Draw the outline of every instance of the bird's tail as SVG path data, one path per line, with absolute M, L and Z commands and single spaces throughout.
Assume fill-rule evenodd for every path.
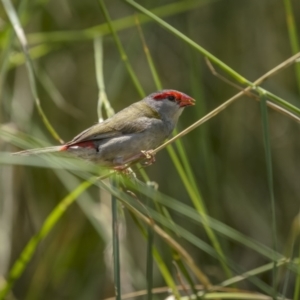
M 47 153 L 57 152 L 62 151 L 64 150 L 64 146 L 50 146 L 52 147 L 39 148 L 26 150 L 18 152 L 12 153 L 12 155 L 22 155 L 22 156 L 37 155 Z

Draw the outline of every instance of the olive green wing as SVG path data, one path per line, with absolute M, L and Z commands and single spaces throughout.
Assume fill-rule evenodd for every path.
M 159 114 L 144 102 L 140 101 L 124 109 L 110 118 L 101 123 L 95 125 L 87 129 L 78 135 L 72 140 L 66 144 L 71 145 L 87 141 L 98 140 L 120 136 L 126 134 L 141 132 L 145 130 L 147 126 L 147 122 L 145 122 L 145 118 L 151 118 L 160 119 Z

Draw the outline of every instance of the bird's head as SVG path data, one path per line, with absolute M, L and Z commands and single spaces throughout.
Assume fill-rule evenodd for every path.
M 176 121 L 182 112 L 184 107 L 195 105 L 195 100 L 189 96 L 181 92 L 175 90 L 171 90 L 162 90 L 151 94 L 145 98 L 145 102 L 153 108 L 160 114 L 162 118 L 174 119 Z

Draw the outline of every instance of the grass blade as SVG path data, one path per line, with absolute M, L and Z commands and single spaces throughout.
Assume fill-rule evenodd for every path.
M 103 41 L 101 37 L 94 38 L 95 67 L 97 83 L 98 87 L 98 103 L 97 108 L 98 118 L 99 122 L 101 122 L 105 119 L 102 115 L 102 108 L 104 107 L 107 117 L 111 117 L 115 114 L 114 110 L 111 106 L 106 93 L 105 88 L 103 72 Z
M 168 219 L 150 208 L 144 209 L 142 213 L 134 207 L 136 204 L 136 198 L 132 199 L 129 195 L 114 189 L 110 186 L 103 186 L 106 184 L 102 182 L 98 182 L 95 184 L 101 184 L 104 189 L 108 189 L 110 193 L 116 195 L 128 209 L 136 215 L 140 219 L 148 225 L 152 224 L 152 220 L 151 220 L 145 216 L 149 214 L 149 211 L 154 220 L 157 221 L 164 226 L 175 232 L 179 232 L 181 237 L 208 253 L 217 258 L 217 254 L 213 248 L 202 241 L 187 230 L 179 226 L 171 224 Z M 175 241 L 172 237 L 163 230 L 157 224 L 153 224 L 153 228 L 158 235 L 163 238 L 166 243 L 172 247 L 176 251 L 177 251 L 189 267 L 191 271 L 195 274 L 200 282 L 202 282 L 206 289 L 211 287 L 209 280 L 195 264 L 191 256 L 183 249 L 179 243 Z M 271 249 L 264 250 L 265 247 L 257 244 L 247 240 L 247 237 L 243 240 L 240 235 L 236 240 L 245 244 L 246 240 L 249 246 L 256 250 L 260 253 L 269 258 L 271 255 L 276 258 L 281 256 L 273 254 Z M 262 290 L 271 295 L 274 294 L 274 290 L 256 277 L 248 277 L 248 279 Z M 240 267 L 232 262 L 230 262 L 232 268 L 236 270 L 239 274 L 244 272 Z M 195 222 L 199 221 L 199 215 L 193 209 L 195 216 Z M 171 201 L 177 206 L 175 198 Z M 144 192 L 145 186 L 143 189 L 138 191 Z M 223 223 L 222 231 L 225 227 Z M 136 186 L 136 183 L 131 183 L 135 186 Z M 212 227 L 216 230 L 218 227 Z M 168 198 L 165 194 L 164 197 Z M 159 193 L 157 195 L 159 198 Z
M 263 135 L 265 150 L 265 154 L 267 173 L 268 185 L 269 189 L 269 193 L 271 204 L 272 224 L 272 228 L 273 248 L 276 253 L 278 248 L 277 243 L 277 237 L 276 232 L 277 232 L 275 204 L 274 190 L 273 181 L 273 173 L 272 166 L 271 149 L 270 140 L 269 127 L 268 114 L 266 101 L 267 101 L 265 95 L 261 95 L 261 111 L 262 119 Z M 276 263 L 274 260 L 273 275 L 273 287 L 276 291 L 276 287 L 277 271 Z M 276 293 L 273 297 L 277 297 Z
M 243 84 L 251 84 L 247 79 L 243 77 L 220 60 L 214 56 L 209 52 L 182 33 L 160 18 L 156 16 L 156 15 L 139 4 L 132 0 L 123 0 L 152 19 L 158 24 L 177 36 L 178 37 L 186 42 L 190 45 L 195 48 L 205 56 L 211 60 L 216 64 L 228 74 L 229 74 L 235 79 L 239 82 Z
M 202 55 L 206 57 L 214 63 L 219 67 L 226 73 L 240 83 L 248 86 L 248 87 L 257 89 L 260 93 L 264 93 L 268 98 L 272 100 L 279 105 L 285 108 L 290 110 L 295 113 L 300 114 L 300 109 L 289 103 L 283 99 L 268 91 L 262 88 L 257 86 L 260 83 L 253 83 L 242 76 L 224 63 L 205 49 L 169 24 L 139 4 L 132 0 L 122 0 L 133 6 L 137 10 L 142 12 L 155 21 L 160 25 L 172 33 L 176 36 L 181 39 L 201 53 Z
M 287 26 L 292 52 L 294 54 L 298 53 L 300 50 L 298 37 L 297 28 L 293 11 L 291 0 L 284 0 L 285 11 L 286 15 Z M 298 63 L 296 64 L 295 65 L 295 69 L 297 81 L 298 88 L 299 94 L 300 92 L 300 64 Z
M 157 266 L 161 273 L 165 281 L 168 286 L 172 291 L 172 292 L 178 300 L 180 297 L 176 284 L 173 279 L 173 278 L 160 253 L 157 248 L 153 245 L 152 250 L 152 254 L 156 262 Z M 141 234 L 146 238 L 144 239 L 148 239 L 148 231 L 146 231 L 139 221 L 139 220 L 134 211 L 130 210 L 129 211 L 131 216 L 137 226 L 140 230 Z M 148 284 L 147 289 L 147 293 L 149 296 L 148 287 L 149 289 L 149 284 Z M 147 225 L 150 227 L 151 223 Z M 151 296 L 152 294 L 152 289 L 151 291 Z M 151 219 L 150 222 L 152 222 Z
M 167 146 L 167 150 L 182 181 L 194 205 L 199 213 L 204 217 L 207 213 L 205 205 L 200 192 L 197 185 L 188 159 L 183 145 L 180 139 L 176 140 L 176 145 L 179 151 L 179 155 L 183 164 L 182 165 L 172 145 Z M 139 32 L 149 67 L 157 89 L 162 89 L 162 85 L 159 76 L 157 72 L 145 39 L 137 17 L 136 16 L 136 21 Z M 221 264 L 224 270 L 228 277 L 231 277 L 232 275 L 230 270 L 224 262 L 226 259 L 218 240 L 211 228 L 204 223 L 204 227 L 207 234 L 219 255 Z M 174 130 L 174 135 L 176 135 L 178 131 Z
M 39 97 L 38 96 L 37 88 L 35 78 L 34 71 L 31 59 L 29 53 L 28 49 L 28 45 L 25 34 L 20 22 L 17 14 L 10 0 L 1 0 L 8 16 L 16 34 L 22 47 L 23 52 L 26 58 L 26 65 L 28 73 L 31 90 L 39 113 L 46 127 L 51 134 L 55 139 L 61 143 L 63 143 L 62 139 L 60 138 L 58 134 L 52 126 L 45 114 L 41 106 Z
M 161 193 L 158 191 L 156 191 L 156 201 L 176 212 L 183 216 L 183 215 L 194 221 L 198 223 L 202 223 L 207 222 L 210 227 L 219 233 L 237 242 L 238 242 L 268 258 L 275 259 L 281 259 L 282 255 L 254 240 L 246 236 L 234 229 L 219 221 L 208 216 L 206 216 L 206 220 L 200 215 L 192 208 L 173 198 Z M 134 182 L 126 181 L 128 187 L 141 193 L 147 196 L 151 197 L 145 186 L 142 182 L 138 181 Z
M 80 30 L 75 30 L 44 32 L 41 33 L 39 32 L 28 34 L 28 40 L 30 44 L 50 43 L 67 42 L 74 42 L 94 39 L 95 37 L 108 35 L 112 33 L 107 23 Z M 211 3 L 219 1 L 220 0 L 187 0 L 183 2 L 176 2 L 154 8 L 152 12 L 161 17 L 173 16 Z M 116 31 L 121 31 L 133 27 L 135 24 L 135 16 L 129 16 L 112 21 L 113 26 Z M 148 17 L 143 14 L 139 14 L 138 16 L 141 23 L 145 24 L 146 23 L 152 22 L 152 19 Z
M 114 272 L 114 282 L 115 288 L 116 300 L 121 300 L 121 276 L 120 265 L 119 234 L 118 212 L 118 202 L 115 196 L 113 194 L 112 196 L 112 223 L 113 245 L 113 250 Z M 115 178 L 111 180 L 111 184 L 116 188 L 118 184 Z
M 121 59 L 122 59 L 131 78 L 141 98 L 145 97 L 145 93 L 129 62 L 129 60 L 121 43 L 115 30 L 103 0 L 98 0 L 99 3 L 104 15 L 110 30 L 112 34 L 118 49 L 120 53 Z
M 39 232 L 39 233 L 32 237 L 25 247 L 17 260 L 13 265 L 9 273 L 7 281 L 4 285 L 0 291 L 0 300 L 5 299 L 6 295 L 12 288 L 16 280 L 21 276 L 32 257 L 39 243 L 46 237 L 68 208 L 77 198 L 81 194 L 98 180 L 95 176 L 89 180 L 82 183 L 62 200 L 50 214 L 44 222 L 42 227 Z
M 147 288 L 147 300 L 152 300 L 152 296 L 153 280 L 153 257 L 152 252 L 153 254 L 152 248 L 153 250 L 154 237 L 154 233 L 151 227 L 152 226 L 148 226 L 148 230 L 147 249 L 147 263 L 146 268 Z
M 146 269 L 147 289 L 147 300 L 152 300 L 153 277 L 153 256 L 154 236 L 154 232 L 152 226 L 148 226 L 147 231 L 147 262 Z M 147 207 L 152 207 L 152 204 L 148 198 L 147 201 Z M 155 188 L 151 186 L 150 186 L 147 188 Z M 151 218 L 151 216 L 148 217 Z

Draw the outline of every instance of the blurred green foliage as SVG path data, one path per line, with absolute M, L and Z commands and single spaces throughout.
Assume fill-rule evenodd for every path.
M 106 92 L 111 105 L 116 112 L 141 98 L 131 80 L 108 28 L 98 1 L 82 1 L 37 0 L 33 1 L 14 1 L 27 37 L 36 73 L 38 94 L 44 111 L 53 127 L 66 142 L 79 132 L 97 122 L 97 109 L 98 93 L 93 42 L 95 37 L 103 35 L 103 69 Z M 201 193 L 209 215 L 248 237 L 272 248 L 272 218 L 263 141 L 261 116 L 259 103 L 251 98 L 244 96 L 208 122 L 182 138 L 198 189 Z M 89 212 L 85 211 L 82 204 L 71 206 L 46 239 L 42 241 L 24 273 L 16 282 L 9 299 L 102 299 L 114 295 L 112 271 L 110 196 L 94 185 L 78 199 L 89 200 Z M 237 0 L 186 1 L 154 0 L 139 3 L 159 16 L 249 80 L 253 81 L 292 55 L 285 11 L 284 1 L 264 0 L 241 1 Z M 25 166 L 12 166 L 3 164 L 0 168 L 0 274 L 4 278 L 30 238 L 37 233 L 45 219 L 53 209 L 80 181 L 63 171 Z M 199 52 L 148 18 L 138 14 L 144 36 L 163 87 L 177 89 L 193 96 L 198 101 L 196 106 L 185 110 L 177 129 L 181 131 L 238 92 L 235 88 L 220 80 L 212 74 Z M 295 249 L 300 249 L 296 238 L 300 227 L 295 220 L 299 212 L 299 172 L 300 160 L 299 123 L 269 108 L 269 121 L 273 169 L 276 218 L 277 251 L 283 255 L 290 255 L 291 240 L 295 242 Z M 0 12 L 0 121 L 3 127 L 12 128 L 51 144 L 57 143 L 46 129 L 35 106 L 21 49 L 2 6 Z M 146 93 L 152 93 L 156 88 L 133 17 L 138 13 L 124 1 L 110 0 L 105 3 L 131 66 Z M 121 217 L 121 276 L 123 293 L 146 288 L 146 242 L 125 208 Z M 192 207 L 190 198 L 167 151 L 163 150 L 157 154 L 157 162 L 146 170 L 150 179 L 159 185 L 159 191 Z M 234 274 L 253 269 L 270 262 L 264 255 L 219 234 L 218 239 L 227 259 L 240 268 L 232 270 Z M 299 108 L 300 100 L 295 67 L 291 66 L 267 80 L 262 86 Z M 173 234 L 213 283 L 217 284 L 228 278 L 217 258 Z M 203 227 L 188 217 L 170 211 L 175 222 L 205 242 L 211 243 Z M 284 269 L 278 276 L 278 292 L 293 298 L 296 273 L 287 274 Z M 159 237 L 155 235 L 155 242 L 167 266 L 175 273 L 169 246 Z M 296 30 L 300 31 L 300 1 L 291 1 Z M 0 139 L 1 152 L 11 152 L 19 150 L 4 139 Z M 255 278 L 272 287 L 272 272 L 265 272 Z M 253 281 L 244 281 L 238 287 L 243 289 L 261 291 Z M 154 286 L 166 285 L 156 266 L 154 272 Z

